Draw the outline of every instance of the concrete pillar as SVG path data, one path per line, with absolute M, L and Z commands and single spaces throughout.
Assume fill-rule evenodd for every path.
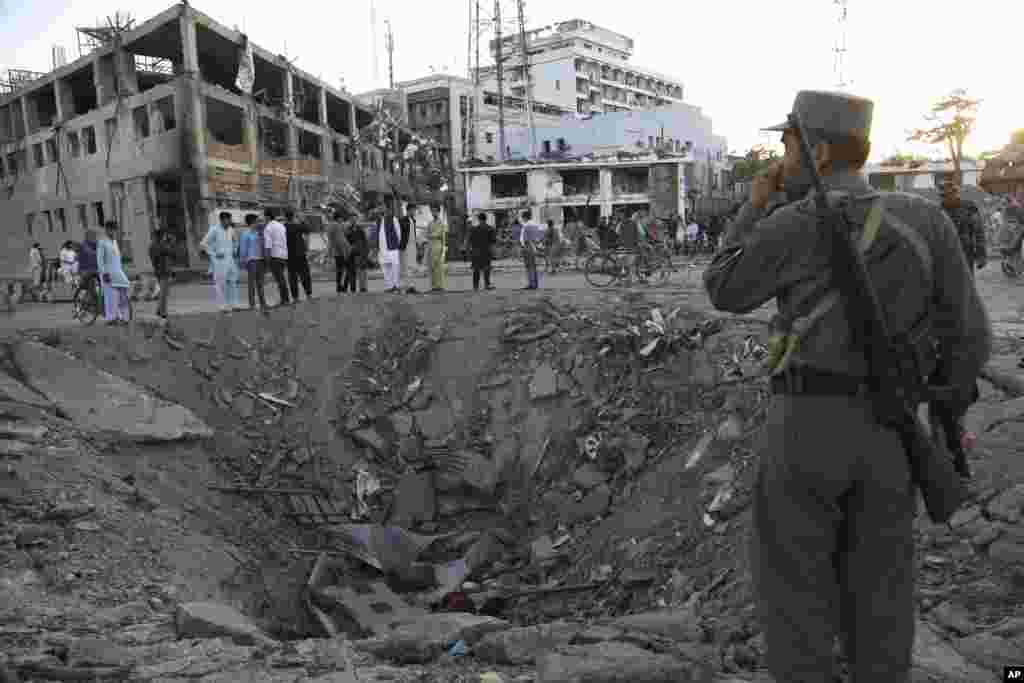
M 24 134 L 26 137 L 34 131 L 33 119 L 29 116 L 31 107 L 27 97 L 23 96 L 18 99 L 21 110 L 24 130 Z M 28 164 L 32 165 L 32 160 L 30 159 Z
M 101 107 L 105 104 L 107 95 L 107 89 L 102 76 L 102 72 L 100 62 L 100 58 L 97 57 L 92 60 L 93 82 L 97 100 L 98 107 Z
M 322 88 L 318 88 L 318 108 L 319 124 L 323 127 L 329 129 L 327 113 L 327 100 L 326 96 L 327 94 L 325 89 L 321 87 Z
M 610 202 L 613 198 L 612 169 L 608 168 L 599 169 L 599 193 L 600 201 L 605 202 Z
M 330 175 L 330 169 L 334 167 L 333 148 L 333 135 L 330 134 L 331 129 L 328 123 L 327 114 L 327 108 L 326 91 L 322 86 L 318 90 L 318 114 L 320 126 L 329 134 L 320 136 L 320 143 L 322 174 L 326 176 Z
M 299 158 L 299 131 L 295 125 L 294 100 L 294 86 L 292 74 L 289 70 L 285 69 L 283 74 L 284 82 L 284 109 L 285 113 L 287 158 L 294 159 Z
M 54 80 L 54 89 L 56 108 L 55 122 L 62 122 L 70 117 L 74 113 L 73 108 L 73 102 L 66 99 L 67 88 L 63 86 L 62 80 L 58 78 Z
M 130 95 L 139 93 L 138 76 L 136 68 L 134 55 L 122 49 L 119 49 L 114 52 L 114 65 L 116 72 L 121 95 Z
M 191 9 L 185 5 L 179 18 L 183 50 L 183 71 L 180 89 L 183 115 L 182 139 L 184 155 L 183 164 L 192 174 L 185 173 L 184 194 L 188 201 L 187 214 L 191 223 L 188 237 L 189 261 L 192 267 L 200 266 L 203 262 L 199 257 L 198 242 L 205 234 L 209 224 L 212 205 L 209 195 L 207 141 L 204 106 L 198 60 L 195 20 Z
M 350 115 L 349 116 L 349 128 L 348 135 L 353 138 L 358 129 L 357 125 L 356 116 L 356 108 L 354 102 L 350 101 L 348 103 Z

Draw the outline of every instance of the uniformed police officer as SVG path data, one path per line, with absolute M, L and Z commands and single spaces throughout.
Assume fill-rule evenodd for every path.
M 909 675 L 914 628 L 912 527 L 917 505 L 907 459 L 898 434 L 877 424 L 862 388 L 868 371 L 866 357 L 851 339 L 851 324 L 830 280 L 828 243 L 816 221 L 809 170 L 802 164 L 797 133 L 784 124 L 768 129 L 783 132 L 784 159 L 754 181 L 751 196 L 723 237 L 721 248 L 705 274 L 705 286 L 716 309 L 737 313 L 751 312 L 775 297 L 778 307 L 771 384 L 774 393 L 758 446 L 760 461 L 754 499 L 753 571 L 771 674 L 784 683 L 825 683 L 832 680 L 834 640 L 840 637 L 853 683 L 905 683 Z M 913 332 L 930 323 L 945 371 L 962 398 L 957 408 L 966 411 L 973 383 L 990 353 L 991 329 L 953 226 L 938 205 L 911 194 L 873 192 L 861 172 L 870 151 L 871 101 L 838 93 L 801 91 L 793 106 L 805 125 L 817 167 L 833 203 L 843 206 L 852 225 L 860 227 L 870 276 L 892 333 Z M 804 197 L 765 215 L 769 198 L 781 191 L 791 198 Z
M 964 253 L 971 268 L 983 268 L 986 264 L 987 260 L 986 237 L 984 224 L 980 210 L 974 202 L 962 199 L 959 183 L 954 180 L 948 180 L 942 184 L 942 206 L 953 223 L 959 236 Z

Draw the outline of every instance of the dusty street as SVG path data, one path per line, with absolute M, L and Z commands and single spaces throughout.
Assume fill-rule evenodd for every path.
M 710 315 L 697 267 L 683 267 L 667 285 L 605 291 L 592 289 L 578 273 L 543 278 L 541 292 L 522 292 L 522 271 L 511 263 L 492 292 L 409 295 L 382 294 L 338 297 L 329 282 L 317 282 L 317 299 L 270 313 L 213 315 L 209 285 L 181 286 L 167 328 L 144 314 L 131 329 L 69 325 L 67 305 L 32 305 L 3 320 L 7 340 L 0 351 L 0 650 L 25 680 L 233 681 L 455 683 L 763 682 L 763 638 L 752 615 L 746 547 L 757 435 L 768 394 L 759 373 L 770 306 L 750 317 Z M 1024 399 L 986 384 L 969 420 L 980 439 L 971 459 L 978 497 L 945 528 L 920 520 L 914 682 L 974 683 L 991 679 L 1010 661 L 1024 661 L 1024 464 L 1017 454 L 1024 424 Z M 999 335 L 993 366 L 1016 378 L 1023 328 L 1016 286 L 991 265 L 978 278 Z M 468 276 L 454 275 L 451 290 L 470 289 Z

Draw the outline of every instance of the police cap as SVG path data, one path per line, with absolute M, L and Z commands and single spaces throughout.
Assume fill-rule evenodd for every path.
M 837 92 L 803 90 L 797 93 L 792 110 L 799 115 L 802 122 L 809 134 L 815 134 L 826 140 L 848 138 L 866 140 L 870 137 L 874 103 L 870 100 Z M 784 131 L 791 128 L 789 121 L 763 129 L 769 131 Z

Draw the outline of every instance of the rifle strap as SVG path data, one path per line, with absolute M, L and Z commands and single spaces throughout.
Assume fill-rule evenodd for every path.
M 769 341 L 768 368 L 770 374 L 777 375 L 783 372 L 789 366 L 791 358 L 798 348 L 799 343 L 818 322 L 839 303 L 841 297 L 838 290 L 829 290 L 807 315 L 793 320 L 789 331 L 774 335 Z M 857 247 L 863 255 L 868 251 L 878 236 L 885 211 L 880 197 L 874 200 L 861 232 Z

